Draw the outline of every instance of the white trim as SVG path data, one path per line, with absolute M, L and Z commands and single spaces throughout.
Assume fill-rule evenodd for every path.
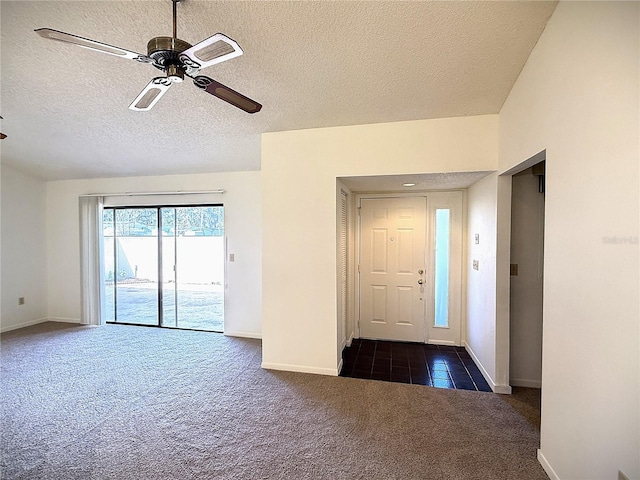
M 349 308 L 350 304 L 349 299 L 349 273 L 350 269 L 349 258 L 349 248 L 350 222 L 349 213 L 350 193 L 345 190 L 339 183 L 338 185 L 336 199 L 337 206 L 336 225 L 336 301 L 337 330 L 339 337 L 339 346 L 340 354 L 348 344 Z
M 352 331 L 347 341 L 347 345 L 345 346 L 349 347 L 351 346 L 354 338 L 354 335 Z
M 228 332 L 224 331 L 224 336 L 233 337 L 243 338 L 258 339 L 262 340 L 262 335 L 258 333 L 250 332 Z
M 482 363 L 475 354 L 467 342 L 465 340 L 464 345 L 465 349 L 469 354 L 487 382 L 494 393 L 503 394 L 511 394 L 512 390 L 510 385 L 497 385 L 491 377 L 484 367 Z
M 234 334 L 226 330 L 226 317 L 225 313 L 228 307 L 228 293 L 229 287 L 228 283 L 230 263 L 229 258 L 230 258 L 230 254 L 228 246 L 228 237 L 224 228 L 226 221 L 226 211 L 223 203 L 222 207 L 223 219 L 223 226 L 222 230 L 223 234 L 223 264 L 222 268 L 223 272 L 223 300 L 222 323 L 223 336 L 235 336 L 242 337 L 243 332 L 239 332 L 239 334 Z M 244 338 L 254 338 L 245 336 Z M 249 331 L 245 333 L 251 334 Z
M 418 197 L 427 197 L 430 195 L 442 193 L 447 194 L 453 192 L 465 192 L 467 188 L 463 189 L 459 188 L 457 189 L 431 190 L 417 190 L 397 192 L 369 192 L 365 193 L 361 192 L 354 194 L 356 198 L 356 206 L 361 208 L 361 200 L 368 198 L 393 198 Z
M 344 360 L 345 359 L 341 358 L 337 368 L 338 375 L 339 375 L 341 371 L 343 366 Z
M 511 395 L 512 393 L 512 389 L 510 385 L 498 385 L 494 383 L 490 385 L 492 389 L 493 389 L 494 393 L 500 394 Z
M 553 469 L 540 449 L 537 449 L 537 458 L 539 462 L 551 480 L 560 480 L 560 478 Z
M 63 323 L 70 323 L 84 325 L 88 325 L 84 323 L 83 323 L 80 318 L 55 317 L 48 317 L 47 321 Z
M 532 156 L 526 160 L 502 172 L 497 171 L 499 176 L 512 176 L 536 164 L 546 160 L 546 148 Z
M 468 188 L 462 191 L 463 198 L 462 219 L 462 257 L 461 257 L 463 268 L 461 274 L 461 283 L 462 281 L 460 296 L 461 302 L 460 345 L 464 345 L 467 339 L 468 311 L 468 268 L 463 267 L 467 264 L 469 258 L 468 223 Z
M 180 195 L 203 194 L 222 194 L 226 191 L 222 189 L 217 189 L 215 190 L 189 191 L 168 191 L 160 192 L 162 191 L 154 192 L 133 192 L 111 193 L 94 193 L 78 195 L 81 197 L 103 197 L 126 196 L 138 196 L 161 195 Z
M 263 369 L 295 372 L 316 374 L 334 376 L 338 376 L 339 371 L 335 368 L 330 368 L 316 367 L 286 364 L 266 362 L 262 362 L 261 366 Z
M 11 325 L 4 327 L 5 326 L 0 327 L 0 333 L 2 333 L 22 328 L 42 323 L 49 321 L 50 319 L 46 318 L 35 319 L 37 320 L 32 320 L 20 323 L 15 325 Z
M 442 340 L 429 340 L 429 344 L 435 345 L 452 346 L 456 346 L 455 342 L 454 341 Z M 442 327 L 437 327 L 440 328 L 444 328 Z
M 541 381 L 539 380 L 521 379 L 510 379 L 510 385 L 513 386 L 532 388 L 541 388 Z

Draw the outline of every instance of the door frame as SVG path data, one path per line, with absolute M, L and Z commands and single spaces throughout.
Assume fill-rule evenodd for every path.
M 432 241 L 429 233 L 432 227 L 429 213 L 431 208 L 429 200 L 430 195 L 451 193 L 455 192 L 461 196 L 461 221 L 462 225 L 461 236 L 460 262 L 463 267 L 467 262 L 467 189 L 449 189 L 447 190 L 424 190 L 405 192 L 354 193 L 355 210 L 357 214 L 353 215 L 353 225 L 355 233 L 354 254 L 351 260 L 355 274 L 354 291 L 354 323 L 353 328 L 354 338 L 361 338 L 360 329 L 360 317 L 361 287 L 359 269 L 360 262 L 362 234 L 361 230 L 362 224 L 360 214 L 361 203 L 362 199 L 374 199 L 420 197 L 425 197 L 427 205 L 427 218 L 425 223 L 426 245 L 425 258 L 430 257 L 432 250 Z M 438 342 L 438 344 L 463 346 L 466 339 L 467 308 L 466 297 L 467 273 L 465 268 L 461 268 L 460 277 L 459 299 L 460 307 L 460 321 L 458 338 L 453 342 Z M 432 299 L 424 302 L 425 337 L 422 343 L 428 343 L 428 336 L 429 328 L 426 323 L 431 311 L 433 310 Z M 431 259 L 425 263 L 427 271 L 432 271 Z M 431 274 L 430 283 L 432 285 L 433 274 Z

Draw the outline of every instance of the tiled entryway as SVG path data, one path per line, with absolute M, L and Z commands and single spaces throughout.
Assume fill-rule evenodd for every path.
M 480 371 L 464 348 L 460 347 L 360 339 L 354 339 L 351 346 L 343 350 L 343 365 L 340 375 L 348 377 L 417 384 L 441 388 L 472 390 L 487 392 L 492 391 Z

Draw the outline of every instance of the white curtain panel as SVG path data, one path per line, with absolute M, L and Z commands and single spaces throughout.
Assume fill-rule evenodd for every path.
M 104 265 L 102 234 L 103 197 L 95 196 L 80 196 L 79 200 L 80 228 L 81 281 L 81 322 L 90 325 L 101 325 L 105 323 L 106 314 L 105 307 L 105 294 L 103 277 Z

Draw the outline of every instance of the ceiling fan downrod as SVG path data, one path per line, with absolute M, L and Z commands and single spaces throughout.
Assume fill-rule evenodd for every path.
M 179 59 L 179 54 L 192 47 L 192 45 L 183 40 L 177 38 L 177 5 L 180 0 L 171 0 L 173 11 L 173 33 L 172 37 L 166 37 L 162 36 L 152 38 L 147 45 L 148 57 L 154 60 L 154 64 L 161 67 L 166 73 L 168 80 L 173 83 L 181 83 L 184 79 L 185 71 Z
M 173 8 L 173 36 L 174 42 L 177 38 L 177 5 L 180 0 L 172 0 Z

